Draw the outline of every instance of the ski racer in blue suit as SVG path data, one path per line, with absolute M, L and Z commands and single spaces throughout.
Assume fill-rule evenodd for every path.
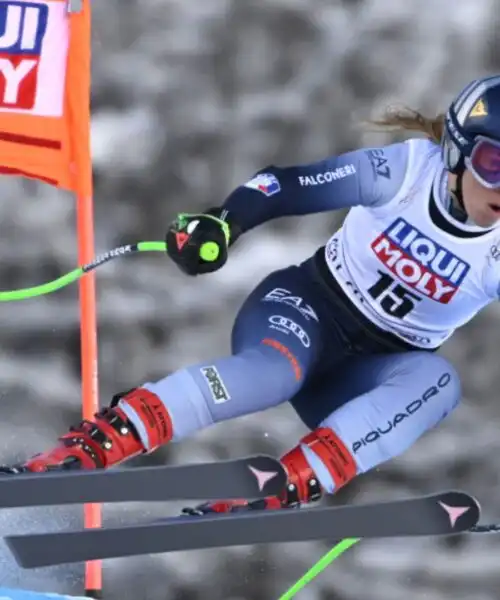
M 231 354 L 186 367 L 158 381 L 148 382 L 114 397 L 108 407 L 62 436 L 53 450 L 35 456 L 22 465 L 3 467 L 5 473 L 62 469 L 107 468 L 171 442 L 183 440 L 208 426 L 289 402 L 311 431 L 281 458 L 290 482 L 283 495 L 258 501 L 216 502 L 191 509 L 194 513 L 297 506 L 335 492 L 355 477 L 402 453 L 456 408 L 461 397 L 460 379 L 454 367 L 436 351 L 459 328 L 500 295 L 500 76 L 472 81 L 459 95 L 442 118 L 430 122 L 417 113 L 393 115 L 393 122 L 430 135 L 383 147 L 360 149 L 307 165 L 264 168 L 230 194 L 223 205 L 200 214 L 179 214 L 167 232 L 168 256 L 189 276 L 211 273 L 225 265 L 230 247 L 248 230 L 278 217 L 350 209 L 341 228 L 307 260 L 269 274 L 247 297 L 233 325 Z

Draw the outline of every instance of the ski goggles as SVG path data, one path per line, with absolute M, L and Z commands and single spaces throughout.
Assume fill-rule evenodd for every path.
M 500 142 L 481 136 L 476 137 L 474 146 L 470 156 L 465 158 L 465 164 L 479 183 L 489 189 L 496 189 L 500 188 Z

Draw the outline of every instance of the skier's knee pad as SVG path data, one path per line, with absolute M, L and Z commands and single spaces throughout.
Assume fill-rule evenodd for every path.
M 422 435 L 436 426 L 458 405 L 461 394 L 460 380 L 454 367 L 444 357 L 424 352 L 416 352 L 399 355 L 395 357 L 388 356 L 387 361 L 380 364 L 382 372 L 381 382 L 366 392 L 354 397 L 326 418 L 321 425 L 332 428 L 346 444 L 356 460 L 359 472 L 365 472 L 401 454 L 414 444 Z
M 424 403 L 432 401 L 437 411 L 443 414 L 440 420 L 455 408 L 461 399 L 462 391 L 460 376 L 450 361 L 441 355 L 425 352 L 412 352 L 403 356 L 399 368 L 389 380 L 387 384 L 395 383 L 405 386 L 411 398 L 421 396 Z

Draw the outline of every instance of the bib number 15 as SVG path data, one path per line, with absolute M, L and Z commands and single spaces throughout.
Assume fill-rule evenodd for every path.
M 387 314 L 397 318 L 402 319 L 415 308 L 416 303 L 421 301 L 421 298 L 416 294 L 410 291 L 400 284 L 396 282 L 392 276 L 382 271 L 378 271 L 380 278 L 368 291 L 371 297 L 379 303 L 382 308 Z

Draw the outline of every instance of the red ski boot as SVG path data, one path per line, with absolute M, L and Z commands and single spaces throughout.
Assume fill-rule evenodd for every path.
M 76 427 L 71 427 L 69 432 L 61 437 L 59 445 L 47 452 L 36 455 L 24 464 L 11 467 L 1 467 L 0 471 L 5 473 L 36 472 L 64 469 L 105 469 L 141 454 L 151 452 L 172 439 L 172 425 L 167 411 L 160 399 L 153 393 L 143 388 L 138 388 L 125 393 L 114 396 L 110 406 L 96 413 L 92 421 L 83 421 Z M 143 444 L 137 430 L 127 417 L 127 411 L 139 417 L 141 421 L 143 436 L 147 436 L 147 445 Z
M 334 482 L 336 491 L 341 488 L 354 478 L 357 472 L 356 462 L 344 444 L 330 428 L 318 428 L 300 440 L 299 444 L 280 459 L 288 474 L 288 484 L 284 494 L 252 501 L 242 500 L 233 500 L 202 504 L 194 508 L 184 508 L 182 513 L 192 515 L 201 515 L 211 513 L 222 513 L 252 510 L 292 508 L 299 508 L 302 504 L 317 501 L 323 496 L 323 490 L 313 470 L 308 463 L 301 446 L 306 446 L 315 453 L 325 466 Z

